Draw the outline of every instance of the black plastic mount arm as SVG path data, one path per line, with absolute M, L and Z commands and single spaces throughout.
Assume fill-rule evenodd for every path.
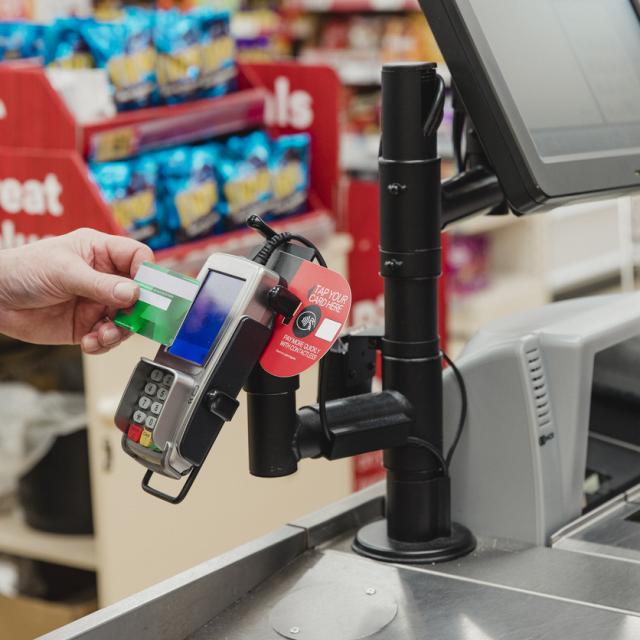
M 326 356 L 326 375 L 329 382 L 327 392 L 327 425 L 322 426 L 318 405 L 304 407 L 297 411 L 296 392 L 299 386 L 299 377 L 279 378 L 271 376 L 258 367 L 252 374 L 246 386 L 248 407 L 250 473 L 260 477 L 279 477 L 295 473 L 299 459 L 323 457 L 332 460 L 406 444 L 413 422 L 413 410 L 405 397 L 396 391 L 370 392 L 375 371 L 376 355 L 380 347 L 381 332 L 376 330 L 351 332 L 337 342 Z
M 323 430 L 317 405 L 303 407 L 298 413 L 298 426 L 294 441 L 294 451 L 298 459 L 322 457 L 333 460 L 373 451 L 405 445 L 410 434 L 410 430 L 413 420 L 411 406 L 404 396 L 394 391 L 383 391 L 376 393 L 370 393 L 329 401 L 326 405 L 328 434 Z
M 504 195 L 496 174 L 488 166 L 476 166 L 461 173 L 442 183 L 441 191 L 442 195 L 442 210 L 441 223 L 443 229 L 451 223 L 468 217 L 498 210 L 499 213 L 507 214 L 508 210 L 504 204 Z
M 324 457 L 330 461 L 372 451 L 406 445 L 413 422 L 413 412 L 409 402 L 399 392 L 389 391 L 362 394 L 328 401 L 326 405 L 327 423 L 325 431 L 321 422 L 318 404 L 295 410 L 295 394 L 298 383 L 297 379 L 289 378 L 277 379 L 266 375 L 256 374 L 253 379 L 260 389 L 248 387 L 249 411 L 249 450 L 250 472 L 257 477 L 280 477 L 295 473 L 300 459 Z
M 381 333 L 377 330 L 354 332 L 345 336 L 334 345 L 325 357 L 325 374 L 329 382 L 327 393 L 327 424 L 323 427 L 317 404 L 296 410 L 296 392 L 299 386 L 298 377 L 278 378 L 271 376 L 258 367 L 252 374 L 246 386 L 249 416 L 249 469 L 254 476 L 273 478 L 296 473 L 300 459 L 323 457 L 331 461 L 363 453 L 405 445 L 413 423 L 413 410 L 407 399 L 396 391 L 370 392 L 375 368 L 376 354 L 380 346 Z

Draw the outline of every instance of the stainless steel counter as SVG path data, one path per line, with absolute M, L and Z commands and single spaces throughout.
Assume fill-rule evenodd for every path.
M 501 586 L 490 586 L 483 582 L 421 570 L 384 565 L 341 552 L 327 551 L 309 553 L 258 589 L 255 594 L 239 603 L 191 636 L 189 640 L 244 640 L 248 639 L 271 640 L 278 638 L 270 612 L 287 601 L 291 594 L 318 586 L 308 604 L 311 610 L 291 607 L 284 630 L 298 630 L 285 636 L 302 640 L 339 639 L 349 640 L 364 637 L 359 631 L 359 625 L 366 625 L 371 614 L 366 606 L 351 608 L 352 625 L 335 627 L 334 610 L 340 611 L 344 597 L 342 592 L 364 593 L 373 589 L 372 602 L 384 589 L 397 603 L 397 616 L 373 636 L 380 639 L 421 638 L 484 640 L 502 638 L 538 640 L 554 638 L 569 640 L 576 638 L 636 639 L 640 637 L 640 618 L 574 601 Z
M 640 636 L 640 563 L 563 549 L 537 548 L 498 539 L 483 539 L 474 554 L 453 563 L 423 567 L 387 565 L 359 557 L 350 551 L 351 532 L 382 513 L 382 490 L 378 486 L 293 523 L 266 538 L 200 566 L 140 594 L 46 636 L 47 640 L 77 639 L 194 640 L 274 640 L 284 637 L 302 640 L 352 640 L 365 637 L 390 640 L 398 638 L 449 640 L 637 640 Z

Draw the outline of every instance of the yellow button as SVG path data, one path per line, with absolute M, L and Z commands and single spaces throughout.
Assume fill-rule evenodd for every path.
M 148 430 L 144 429 L 140 437 L 139 443 L 143 446 L 145 447 L 149 447 L 153 444 L 152 437 L 152 433 Z

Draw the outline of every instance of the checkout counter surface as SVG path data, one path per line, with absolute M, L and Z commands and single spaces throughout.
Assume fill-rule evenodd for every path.
M 498 539 L 481 539 L 475 552 L 464 558 L 446 564 L 408 567 L 380 563 L 357 556 L 349 549 L 354 530 L 383 513 L 383 488 L 378 485 L 291 524 L 270 535 L 184 573 L 47 636 L 47 640 L 123 638 L 193 640 L 275 640 L 283 637 L 304 640 L 349 640 L 366 637 L 389 640 L 412 638 L 446 640 L 547 640 L 552 639 L 635 640 L 640 637 L 640 555 L 635 559 L 566 548 L 536 547 Z M 555 542 L 559 546 L 611 517 L 611 510 L 601 509 L 590 519 L 582 521 L 579 531 L 568 531 Z

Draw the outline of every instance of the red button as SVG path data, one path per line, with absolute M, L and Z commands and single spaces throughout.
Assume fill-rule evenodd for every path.
M 142 434 L 143 428 L 135 424 L 131 424 L 128 431 L 128 438 L 135 442 L 139 442 L 141 434 Z

